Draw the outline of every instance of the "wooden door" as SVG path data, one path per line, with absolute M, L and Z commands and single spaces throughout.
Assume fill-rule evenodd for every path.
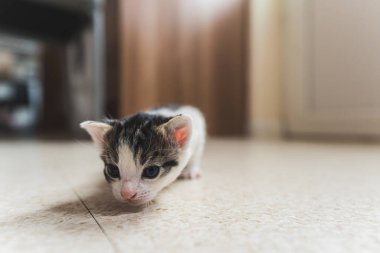
M 246 75 L 247 45 L 246 41 L 247 19 L 247 0 L 138 0 L 124 0 L 119 2 L 120 30 L 120 77 L 119 116 L 130 114 L 144 109 L 169 103 L 190 104 L 199 107 L 206 115 L 209 133 L 217 135 L 241 135 L 246 132 L 247 94 Z

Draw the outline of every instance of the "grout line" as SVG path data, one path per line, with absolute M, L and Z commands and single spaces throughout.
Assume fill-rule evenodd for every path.
M 65 174 L 65 173 L 60 172 L 61 176 L 73 192 L 77 197 L 81 203 L 91 216 L 98 226 L 99 228 L 106 238 L 108 242 L 109 242 L 115 253 L 122 252 L 120 251 L 119 251 L 116 245 L 99 222 L 95 217 L 89 208 L 81 197 L 70 182 L 67 178 Z
M 111 239 L 111 237 L 110 237 L 102 226 L 95 217 L 86 204 L 80 196 L 75 190 L 76 189 L 71 189 L 78 198 L 82 204 L 89 213 L 96 223 L 100 229 L 103 234 L 104 234 L 108 241 L 111 245 L 114 250 L 115 253 L 119 252 L 119 251 L 114 243 Z

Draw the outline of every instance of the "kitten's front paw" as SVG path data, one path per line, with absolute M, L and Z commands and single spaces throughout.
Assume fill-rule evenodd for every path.
M 200 177 L 201 175 L 200 170 L 198 169 L 194 170 L 196 169 L 191 169 L 187 170 L 184 170 L 180 175 L 178 178 L 181 179 L 195 179 Z

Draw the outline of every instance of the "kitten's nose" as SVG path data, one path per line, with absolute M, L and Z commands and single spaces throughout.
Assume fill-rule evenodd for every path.
M 129 200 L 133 199 L 137 194 L 137 192 L 135 191 L 125 190 L 125 189 L 121 191 L 121 195 L 124 199 Z
M 126 200 L 130 200 L 137 196 L 137 191 L 138 187 L 137 186 L 137 182 L 133 180 L 127 180 L 123 182 L 121 189 L 121 196 Z

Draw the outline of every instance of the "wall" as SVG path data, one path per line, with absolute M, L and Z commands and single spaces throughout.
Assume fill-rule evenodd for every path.
M 283 100 L 282 93 L 283 80 L 282 73 L 282 65 L 283 57 L 282 47 L 283 41 L 282 36 L 283 32 L 282 11 L 282 0 L 252 0 L 250 3 L 250 75 L 250 129 L 254 136 L 272 137 L 281 135 L 283 114 L 282 107 Z

